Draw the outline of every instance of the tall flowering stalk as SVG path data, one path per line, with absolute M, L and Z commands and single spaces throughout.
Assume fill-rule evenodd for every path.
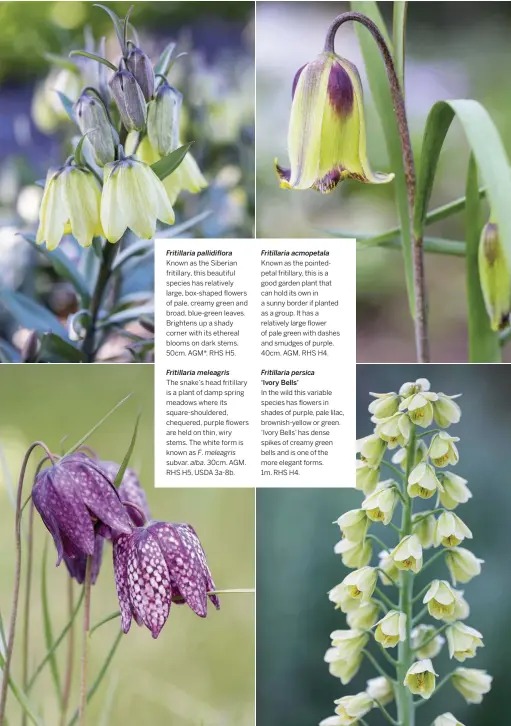
M 346 512 L 337 520 L 343 537 L 334 550 L 342 556 L 343 564 L 354 570 L 329 592 L 329 598 L 346 616 L 348 628 L 331 633 L 332 644 L 325 656 L 331 673 L 347 685 L 357 673 L 365 656 L 375 668 L 378 676 L 368 681 L 365 691 L 337 699 L 334 715 L 322 721 L 321 726 L 367 725 L 372 709 L 379 709 L 392 726 L 415 726 L 417 709 L 449 682 L 470 703 L 479 703 L 490 689 L 492 678 L 485 671 L 459 665 L 439 680 L 433 661 L 447 642 L 450 658 L 460 663 L 472 658 L 483 644 L 483 635 L 465 622 L 471 612 L 459 584 L 466 584 L 481 572 L 482 561 L 464 546 L 473 534 L 455 510 L 472 496 L 465 479 L 449 470 L 458 463 L 457 438 L 445 430 L 460 420 L 461 412 L 454 396 L 431 392 L 429 380 L 421 379 L 403 384 L 398 393 L 371 394 L 375 400 L 368 406 L 375 432 L 357 442 L 356 487 L 365 495 L 360 508 Z M 423 581 L 422 573 L 437 559 L 443 559 L 447 570 L 444 580 Z M 376 522 L 390 528 L 396 533 L 395 545 L 389 549 L 370 529 Z M 463 726 L 450 712 L 437 717 L 433 726 Z M 417 508 L 420 500 L 434 500 L 434 508 Z M 375 556 L 375 544 L 383 549 Z M 393 452 L 390 462 L 385 459 L 389 451 Z

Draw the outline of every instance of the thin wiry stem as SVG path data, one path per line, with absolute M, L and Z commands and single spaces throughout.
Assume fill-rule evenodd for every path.
M 397 604 L 396 604 L 382 592 L 380 588 L 376 587 L 375 591 L 378 595 L 387 605 L 390 609 L 395 610 L 399 610 L 399 608 Z
M 384 677 L 389 681 L 393 682 L 393 680 L 386 671 L 382 668 L 378 662 L 371 653 L 367 650 L 363 648 L 362 652 L 368 659 L 380 675 Z
M 22 683 L 23 691 L 26 692 L 28 683 L 28 668 L 29 656 L 30 634 L 30 614 L 31 594 L 32 576 L 33 554 L 33 536 L 34 506 L 31 499 L 27 538 L 27 562 L 23 624 L 22 666 Z M 23 711 L 22 722 L 22 726 L 26 726 L 27 722 L 27 716 L 26 711 Z
M 400 723 L 392 717 L 385 707 L 384 707 L 382 703 L 375 699 L 374 699 L 377 706 L 380 710 L 388 722 L 392 724 L 392 726 L 400 726 Z
M 74 655 L 74 648 L 75 642 L 73 625 L 71 624 L 68 637 L 68 643 L 66 659 L 66 668 L 64 684 L 62 695 L 62 700 L 60 726 L 65 726 L 71 691 L 73 673 Z M 74 603 L 73 578 L 69 577 L 67 585 L 68 612 L 71 623 L 73 623 Z
M 87 555 L 86 570 L 84 584 L 84 615 L 83 620 L 82 643 L 81 675 L 80 682 L 79 719 L 79 726 L 85 726 L 86 720 L 87 692 L 87 676 L 88 654 L 89 641 L 90 621 L 91 590 L 92 584 L 92 557 Z
M 429 344 L 427 328 L 427 311 L 424 266 L 423 237 L 416 237 L 413 232 L 412 223 L 415 202 L 416 180 L 415 164 L 411 142 L 404 99 L 392 56 L 386 42 L 376 24 L 362 13 L 354 12 L 346 12 L 335 18 L 328 29 L 324 48 L 326 53 L 334 53 L 334 46 L 335 36 L 340 26 L 349 21 L 358 22 L 368 29 L 378 46 L 384 62 L 392 97 L 401 144 L 407 191 L 410 231 L 412 243 L 415 308 L 415 316 L 414 320 L 417 356 L 419 362 L 429 362 Z
M 449 625 L 449 623 L 445 623 L 442 627 L 438 628 L 429 638 L 425 640 L 425 642 L 414 648 L 414 653 L 426 647 L 435 640 L 437 636 L 441 635 L 446 629 Z
M 90 308 L 91 319 L 87 329 L 87 333 L 83 342 L 82 349 L 86 357 L 88 362 L 94 362 L 96 354 L 96 337 L 98 320 L 106 289 L 112 273 L 112 268 L 117 252 L 122 240 L 115 244 L 105 241 L 103 249 L 100 269 L 93 293 Z

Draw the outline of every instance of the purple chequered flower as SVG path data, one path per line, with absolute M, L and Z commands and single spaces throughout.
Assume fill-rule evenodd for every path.
M 70 576 L 78 582 L 78 584 L 83 584 L 85 580 L 86 570 L 87 556 L 79 552 L 73 556 L 69 556 L 64 551 L 63 559 Z M 94 585 L 99 574 L 102 561 L 104 543 L 104 539 L 100 536 L 96 534 L 94 550 L 92 557 L 91 581 Z
M 206 617 L 208 592 L 215 589 L 204 551 L 195 530 L 190 525 L 180 523 L 152 522 L 145 527 L 136 529 L 129 535 L 122 535 L 113 544 L 113 554 L 115 578 L 121 613 L 122 629 L 126 633 L 130 630 L 132 616 L 139 625 L 144 625 L 151 631 L 153 638 L 157 638 L 168 617 L 173 599 L 183 600 L 199 617 Z M 209 595 L 216 609 L 221 607 L 217 595 Z
M 104 526 L 108 526 L 115 536 L 131 534 L 133 526 L 113 484 L 101 467 L 83 453 L 77 452 L 61 459 L 38 474 L 32 492 L 33 503 L 54 540 L 58 555 L 58 566 L 65 554 L 72 559 L 80 555 L 94 555 L 96 542 L 96 530 Z
M 144 525 L 151 517 L 146 495 L 142 487 L 137 474 L 132 468 L 126 468 L 122 482 L 117 491 L 122 502 L 126 502 L 136 506 L 140 512 L 136 509 L 131 507 L 127 507 L 128 513 L 134 525 L 139 527 Z M 114 481 L 119 470 L 120 465 L 115 462 L 109 461 L 99 461 L 98 463 L 112 481 Z M 143 518 L 141 512 L 145 513 Z

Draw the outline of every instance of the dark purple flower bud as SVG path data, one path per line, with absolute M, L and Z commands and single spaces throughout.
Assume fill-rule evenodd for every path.
M 127 511 L 135 526 L 140 527 L 152 518 L 151 517 L 146 495 L 143 489 L 136 473 L 133 469 L 127 468 L 125 471 L 122 482 L 117 491 L 122 502 L 135 505 L 136 509 L 128 506 Z M 119 464 L 109 461 L 100 461 L 98 463 L 112 481 L 114 481 L 119 470 Z
M 78 553 L 93 556 L 95 548 L 95 530 L 105 525 L 117 536 L 130 533 L 132 529 L 131 521 L 112 482 L 98 464 L 90 459 L 83 453 L 75 453 L 61 459 L 38 474 L 32 491 L 33 503 L 54 540 L 58 555 L 57 566 L 65 554 L 74 557 Z
M 201 617 L 206 617 L 208 592 L 215 589 L 204 551 L 195 530 L 190 525 L 159 522 L 152 522 L 147 527 L 135 529 L 131 535 L 121 536 L 114 542 L 113 553 L 115 578 L 121 613 L 122 628 L 125 633 L 129 631 L 132 617 L 151 631 L 153 638 L 157 638 L 168 617 L 173 598 L 185 601 L 194 612 Z M 212 602 L 218 610 L 220 605 L 217 595 L 209 595 Z
M 81 584 L 85 581 L 86 567 L 87 557 L 81 553 L 78 552 L 72 556 L 64 553 L 63 559 L 66 566 L 71 577 Z M 95 584 L 101 567 L 103 552 L 104 540 L 101 536 L 97 535 L 95 541 L 94 552 L 92 558 L 91 578 L 92 584 Z
M 127 68 L 135 78 L 139 85 L 147 102 L 154 94 L 155 79 L 154 72 L 151 62 L 147 55 L 139 47 L 133 47 L 126 60 L 126 64 Z
M 136 130 L 140 131 L 145 129 L 147 117 L 146 102 L 140 86 L 132 73 L 126 70 L 119 70 L 112 77 L 109 83 L 111 91 L 116 103 L 123 124 L 128 131 Z

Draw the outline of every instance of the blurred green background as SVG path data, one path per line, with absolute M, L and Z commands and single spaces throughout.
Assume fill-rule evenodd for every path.
M 327 27 L 336 15 L 349 9 L 348 2 L 259 2 L 257 9 L 257 234 L 262 237 L 327 237 L 327 230 L 372 235 L 397 226 L 392 183 L 378 187 L 343 181 L 329 196 L 310 191 L 280 190 L 273 168 L 273 158 L 288 166 L 286 144 L 292 81 L 297 70 L 321 52 Z M 484 104 L 494 120 L 509 154 L 511 150 L 511 87 L 509 37 L 511 30 L 511 2 L 419 2 L 409 3 L 406 48 L 406 101 L 415 153 L 419 155 L 425 121 L 431 106 L 440 99 L 473 98 Z M 400 252 L 372 248 L 357 254 L 357 298 L 358 360 L 362 362 L 414 361 L 413 332 L 409 317 Z M 433 360 L 462 362 L 467 358 L 464 259 L 428 254 L 426 272 L 429 294 Z M 431 209 L 464 195 L 469 150 L 459 124 L 453 124 L 444 146 L 431 202 Z M 384 139 L 372 101 L 353 24 L 346 24 L 337 34 L 336 51 L 356 64 L 361 74 L 365 94 L 369 160 L 374 170 L 389 171 Z M 430 235 L 456 240 L 465 239 L 462 213 L 428 228 Z M 378 3 L 391 29 L 393 2 Z
M 328 602 L 327 592 L 349 572 L 332 550 L 339 537 L 338 526 L 330 524 L 347 510 L 359 507 L 362 497 L 360 491 L 317 489 L 258 490 L 257 497 L 257 709 L 259 723 L 268 726 L 291 723 L 295 726 L 312 726 L 333 713 L 333 700 L 363 690 L 367 679 L 375 676 L 374 670 L 366 661 L 356 678 L 346 687 L 330 675 L 322 657 L 330 644 L 329 635 L 334 629 L 345 628 L 345 617 Z M 509 653 L 506 645 L 511 637 L 509 606 L 511 599 L 511 578 L 509 572 L 509 511 L 511 504 L 507 455 L 510 437 L 509 410 L 511 403 L 511 382 L 506 366 L 401 365 L 385 366 L 357 365 L 357 437 L 372 433 L 367 407 L 371 399 L 368 391 L 384 392 L 398 389 L 403 382 L 426 376 L 431 381 L 432 389 L 450 394 L 464 393 L 459 401 L 462 411 L 461 422 L 448 430 L 459 437 L 460 464 L 453 470 L 467 479 L 474 497 L 458 511 L 472 531 L 475 539 L 467 547 L 485 561 L 481 576 L 461 587 L 471 607 L 468 624 L 483 632 L 485 648 L 463 665 L 488 670 L 494 677 L 493 687 L 480 706 L 467 706 L 458 692 L 448 685 L 418 711 L 417 726 L 429 726 L 438 714 L 450 711 L 467 726 L 500 726 L 509 720 Z M 445 650 L 435 661 L 439 673 L 444 676 L 453 666 Z M 447 572 L 441 560 L 428 570 L 428 578 L 446 578 Z M 393 533 L 379 524 L 374 533 L 389 544 L 394 542 Z M 387 722 L 374 712 L 365 718 L 371 726 L 383 726 Z
M 138 407 L 144 409 L 131 465 L 137 470 L 147 493 L 153 519 L 188 522 L 195 527 L 204 546 L 217 588 L 222 589 L 254 587 L 254 491 L 249 489 L 154 489 L 153 366 L 33 366 L 1 365 L 0 370 L 2 397 L 0 420 L 0 546 L 2 553 L 0 572 L 0 610 L 7 623 L 10 607 L 14 565 L 14 516 L 9 491 L 17 477 L 25 450 L 32 441 L 42 439 L 57 453 L 62 436 L 69 435 L 69 445 L 80 438 L 118 401 L 132 391 L 134 395 L 88 441 L 101 457 L 121 462 L 129 444 Z M 149 631 L 133 623 L 129 634 L 123 638 L 105 681 L 92 701 L 88 723 L 100 726 L 149 723 L 159 726 L 252 726 L 254 719 L 254 596 L 249 594 L 221 595 L 221 611 L 210 609 L 207 619 L 198 618 L 187 606 L 173 608 L 159 639 L 153 640 Z M 32 667 L 45 656 L 40 593 L 40 566 L 44 540 L 49 544 L 48 571 L 54 634 L 58 634 L 67 620 L 66 592 L 67 574 L 64 565 L 54 569 L 55 551 L 49 535 L 36 515 L 35 563 L 32 597 Z M 107 543 L 100 577 L 93 589 L 92 623 L 118 609 L 111 560 L 111 548 Z M 120 627 L 118 619 L 102 627 L 92 636 L 90 676 L 93 680 Z M 57 723 L 52 677 L 45 671 L 36 686 L 35 695 L 48 726 Z M 72 709 L 76 707 L 80 648 L 76 646 Z M 14 675 L 19 677 L 21 639 L 19 630 Z M 17 705 L 11 693 L 7 712 L 17 714 Z M 108 700 L 113 699 L 111 714 L 101 722 Z M 62 665 L 66 646 L 61 644 L 59 661 Z M 17 723 L 17 717 L 11 716 L 10 723 Z M 79 644 L 79 628 L 74 632 Z

